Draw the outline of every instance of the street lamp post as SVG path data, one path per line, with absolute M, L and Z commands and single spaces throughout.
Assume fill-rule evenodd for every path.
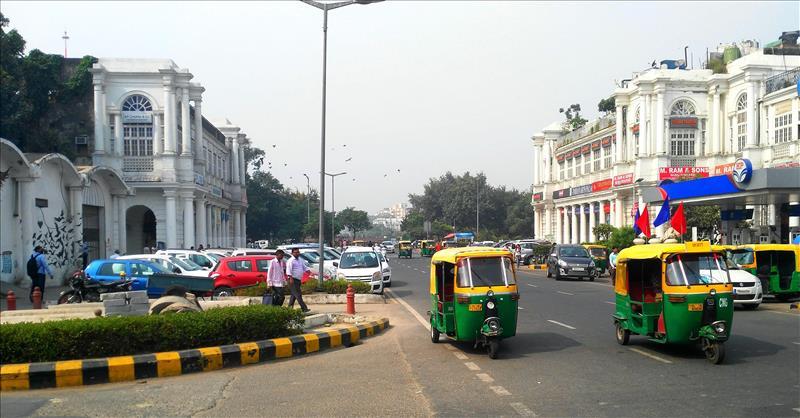
M 324 210 L 325 188 L 325 155 L 326 115 L 326 94 L 327 48 L 327 29 L 328 11 L 353 4 L 360 4 L 365 5 L 383 0 L 350 0 L 338 2 L 328 3 L 312 0 L 299 0 L 304 3 L 322 10 L 324 15 L 323 20 L 323 56 L 322 79 L 321 145 L 320 182 L 319 236 L 319 258 L 320 258 L 318 279 L 321 287 L 324 279 L 324 269 L 322 260 L 324 260 Z
M 305 173 L 302 174 L 304 175 L 307 180 L 307 223 L 310 222 L 310 180 L 309 176 Z
M 346 172 L 334 173 L 336 174 L 325 173 L 325 175 L 330 176 L 332 180 L 331 196 L 332 202 L 332 220 L 331 224 L 332 236 L 332 241 L 336 242 L 335 241 L 335 183 L 335 178 L 341 175 L 348 174 Z

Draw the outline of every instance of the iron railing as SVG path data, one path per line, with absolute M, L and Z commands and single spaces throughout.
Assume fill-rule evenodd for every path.
M 770 77 L 765 80 L 766 94 L 768 94 L 789 87 L 797 85 L 798 81 L 800 78 L 800 66 L 795 68 Z

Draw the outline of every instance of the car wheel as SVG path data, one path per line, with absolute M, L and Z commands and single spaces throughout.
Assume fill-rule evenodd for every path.
M 439 343 L 440 339 L 440 333 L 438 329 L 431 322 L 431 341 L 434 343 Z
M 743 307 L 747 310 L 756 310 L 759 306 L 761 304 L 747 304 Z
M 556 270 L 555 274 L 554 274 L 556 282 L 557 281 L 563 280 L 562 279 L 562 278 L 558 270 Z
M 214 289 L 213 296 L 216 297 L 222 297 L 233 296 L 233 290 L 229 287 L 225 286 L 221 286 L 219 287 Z
M 630 334 L 630 330 L 624 329 L 619 321 L 615 321 L 615 330 L 616 338 L 617 342 L 621 345 L 627 345 L 629 342 Z
M 391 281 L 390 281 L 386 283 L 385 282 L 384 287 L 391 287 L 392 285 Z

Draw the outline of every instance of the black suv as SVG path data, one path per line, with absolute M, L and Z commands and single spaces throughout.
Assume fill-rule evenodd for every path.
M 589 278 L 590 282 L 594 280 L 596 276 L 596 270 L 594 262 L 587 249 L 579 245 L 556 245 L 553 249 L 547 261 L 547 277 L 551 277 L 555 276 L 556 281 L 568 277 L 583 278 Z

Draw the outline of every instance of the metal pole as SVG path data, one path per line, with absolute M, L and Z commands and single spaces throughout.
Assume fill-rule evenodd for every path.
M 476 177 L 476 230 L 475 239 L 478 239 L 479 231 L 479 179 L 480 178 Z
M 327 59 L 327 30 L 328 8 L 328 4 L 323 4 L 323 60 L 322 93 L 321 141 L 320 186 L 319 230 L 319 269 L 318 274 L 319 286 L 321 287 L 324 280 L 324 221 L 325 177 L 325 159 L 326 137 L 326 81 Z
M 331 223 L 332 237 L 332 244 L 335 243 L 335 214 L 336 216 L 335 207 L 335 177 L 337 176 L 331 176 L 332 180 L 331 196 L 332 200 L 332 219 Z M 336 245 L 331 245 L 334 246 Z
M 304 173 L 303 174 L 307 180 L 307 223 L 311 222 L 310 221 L 310 179 L 308 175 Z

